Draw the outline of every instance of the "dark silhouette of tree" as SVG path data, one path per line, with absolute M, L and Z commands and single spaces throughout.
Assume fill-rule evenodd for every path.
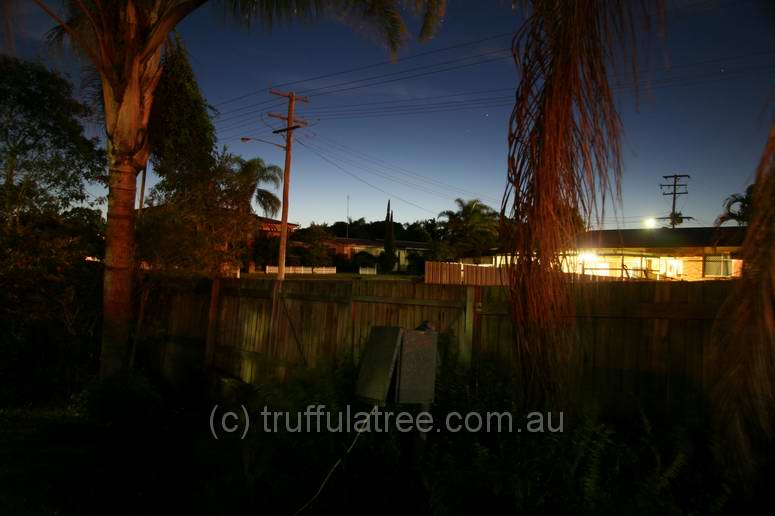
M 715 224 L 720 225 L 730 221 L 734 221 L 740 226 L 748 225 L 751 219 L 753 209 L 754 185 L 752 184 L 746 188 L 745 194 L 736 193 L 729 196 L 724 202 L 724 212 L 716 219 Z
M 447 210 L 439 214 L 444 231 L 444 238 L 454 250 L 456 258 L 470 257 L 478 259 L 498 245 L 498 220 L 497 213 L 491 208 L 477 199 L 465 200 L 458 198 L 455 202 L 458 210 Z
M 0 169 L 4 177 L 0 186 L 3 201 L 0 209 L 7 225 L 17 220 L 21 212 L 33 210 L 48 210 L 61 211 L 76 203 L 87 201 L 86 183 L 105 179 L 105 153 L 98 147 L 97 140 L 85 137 L 82 120 L 90 114 L 88 107 L 73 97 L 72 86 L 66 79 L 38 64 L 0 55 L 0 136 Z
M 137 221 L 137 258 L 153 268 L 187 271 L 215 275 L 226 265 L 236 265 L 253 254 L 250 245 L 254 240 L 257 224 L 252 205 L 254 199 L 265 213 L 274 214 L 281 203 L 272 192 L 259 187 L 265 182 L 277 187 L 281 180 L 281 170 L 275 166 L 268 166 L 259 158 L 247 160 L 224 151 L 216 152 L 214 127 L 210 118 L 207 104 L 200 90 L 181 41 L 176 39 L 167 45 L 163 58 L 163 70 L 157 89 L 158 98 L 151 112 L 149 145 L 153 167 L 160 179 L 149 197 L 150 209 L 144 209 L 143 214 Z
M 393 212 L 390 206 L 390 201 L 388 201 L 385 221 L 384 226 L 385 230 L 384 237 L 384 249 L 379 258 L 380 267 L 382 272 L 390 273 L 394 270 L 397 262 L 396 248 L 395 243 L 395 231 L 393 217 Z

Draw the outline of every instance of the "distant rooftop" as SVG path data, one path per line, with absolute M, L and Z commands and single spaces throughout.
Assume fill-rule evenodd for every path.
M 281 225 L 281 220 L 255 215 L 254 214 L 254 218 L 259 222 L 263 224 Z M 298 224 L 289 221 L 288 224 L 289 227 L 298 227 Z
M 577 239 L 577 247 L 582 248 L 670 248 L 693 247 L 741 247 L 745 237 L 746 227 L 700 227 L 682 228 L 637 229 L 606 230 L 590 231 L 580 235 Z

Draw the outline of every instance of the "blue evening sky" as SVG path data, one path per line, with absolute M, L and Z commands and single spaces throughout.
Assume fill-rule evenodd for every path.
M 455 197 L 477 197 L 497 208 L 505 186 L 508 118 L 517 76 L 513 61 L 497 50 L 509 47 L 510 36 L 522 19 L 511 10 L 510 2 L 450 0 L 445 21 L 433 41 L 420 44 L 413 37 L 399 55 L 399 61 L 313 81 L 295 82 L 282 87 L 311 95 L 309 105 L 299 104 L 298 115 L 310 121 L 310 129 L 297 131 L 291 182 L 290 219 L 299 223 L 344 221 L 348 197 L 351 218 L 382 219 L 389 198 L 397 221 L 406 222 L 432 217 L 453 206 Z M 619 106 L 625 130 L 623 196 L 615 215 L 609 206 L 605 223 L 606 228 L 639 226 L 646 217 L 667 215 L 670 205 L 658 187 L 664 174 L 690 173 L 689 195 L 679 198 L 679 209 L 696 218 L 694 225 L 710 225 L 721 210 L 724 198 L 750 184 L 772 120 L 772 97 L 775 78 L 775 12 L 766 0 L 669 0 L 665 38 L 654 32 L 638 53 L 642 85 L 638 99 L 626 85 L 619 90 Z M 202 7 L 179 26 L 200 85 L 209 102 L 222 112 L 215 120 L 221 145 L 227 144 L 232 152 L 283 165 L 283 151 L 262 142 L 241 143 L 241 135 L 281 141 L 269 131 L 281 123 L 266 116 L 266 111 L 284 112 L 282 100 L 267 94 L 268 87 L 386 62 L 390 55 L 376 37 L 350 24 L 329 20 L 291 26 L 239 28 L 226 16 L 218 2 Z M 72 55 L 53 56 L 40 45 L 40 34 L 52 24 L 31 5 L 23 4 L 17 52 L 24 57 L 42 59 L 78 78 Z M 416 35 L 417 19 L 409 19 Z

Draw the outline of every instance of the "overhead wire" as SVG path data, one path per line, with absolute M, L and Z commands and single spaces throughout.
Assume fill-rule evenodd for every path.
M 505 37 L 513 37 L 513 32 L 509 31 L 462 43 L 452 45 L 415 54 L 396 60 L 385 60 L 336 72 L 332 72 L 312 77 L 275 84 L 268 88 L 257 89 L 252 91 L 215 104 L 216 107 L 242 100 L 256 94 L 265 93 L 272 88 L 278 88 L 308 82 L 312 82 L 324 79 L 370 69 L 382 66 L 395 64 L 408 61 L 454 49 L 470 46 Z
M 498 202 L 488 196 L 484 196 L 479 193 L 442 181 L 396 165 L 391 164 L 385 161 L 337 142 L 330 138 L 318 135 L 315 136 L 324 141 L 361 160 L 372 163 L 386 170 L 410 177 L 414 179 L 426 182 L 440 188 L 445 189 L 451 192 L 464 193 L 482 199 L 486 199 L 492 201 L 496 204 Z
M 341 163 L 347 164 L 355 168 L 401 185 L 406 186 L 443 199 L 448 201 L 460 196 L 460 191 L 454 194 L 442 192 L 434 189 L 433 185 L 425 184 L 418 178 L 413 178 L 414 180 L 398 178 L 383 170 L 376 169 L 370 166 L 365 166 L 349 158 L 336 154 L 329 149 L 324 149 L 307 141 L 307 145 L 320 153 L 337 160 Z
M 431 213 L 435 217 L 437 214 L 420 205 L 392 193 L 367 181 L 358 175 L 353 173 L 334 161 L 312 148 L 302 140 L 298 140 L 298 143 L 309 150 L 320 158 L 344 173 L 374 189 L 397 200 L 426 212 Z

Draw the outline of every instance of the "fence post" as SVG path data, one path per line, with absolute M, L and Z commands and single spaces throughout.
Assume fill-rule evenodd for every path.
M 207 333 L 205 351 L 205 367 L 208 368 L 212 367 L 214 362 L 214 356 L 217 334 L 217 327 L 219 307 L 220 297 L 220 277 L 214 277 L 211 282 L 211 286 L 210 301 L 208 315 Z
M 470 367 L 472 354 L 475 314 L 475 291 L 476 287 L 470 286 L 465 286 L 466 299 L 464 317 L 464 335 L 460 342 L 459 357 L 459 363 L 466 369 Z

